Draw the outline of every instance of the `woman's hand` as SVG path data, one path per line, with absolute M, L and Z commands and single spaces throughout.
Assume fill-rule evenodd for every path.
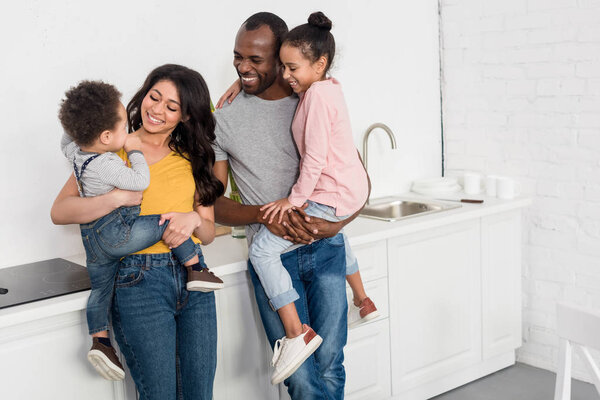
M 216 109 L 220 109 L 226 101 L 230 104 L 232 103 L 232 102 L 242 90 L 241 85 L 241 81 L 240 83 L 239 79 L 232 84 L 220 98 L 215 106 Z
M 115 188 L 110 192 L 107 195 L 113 203 L 116 209 L 123 206 L 126 207 L 140 205 L 142 201 L 143 193 L 142 191 L 132 191 Z
M 177 247 L 190 237 L 196 228 L 200 227 L 202 223 L 202 219 L 198 213 L 194 211 L 186 213 L 172 212 L 162 214 L 159 223 L 161 226 L 165 221 L 170 220 L 169 224 L 164 233 L 162 239 L 170 249 Z
M 279 213 L 278 223 L 282 223 L 283 214 L 289 210 L 293 209 L 294 207 L 287 198 L 285 198 L 266 204 L 259 209 L 264 212 L 262 218 L 266 219 L 270 216 L 269 221 L 270 225 Z

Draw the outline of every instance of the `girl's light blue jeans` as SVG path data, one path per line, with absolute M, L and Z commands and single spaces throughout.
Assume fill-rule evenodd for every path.
M 293 245 L 293 243 L 273 234 L 263 225 L 255 236 L 249 249 L 249 258 L 259 278 L 272 307 L 276 310 L 298 299 L 298 293 L 294 288 L 289 274 L 282 264 L 281 255 L 284 251 Z M 335 216 L 335 208 L 315 202 L 309 200 L 305 211 L 308 215 L 317 217 L 333 222 L 342 221 L 350 216 Z M 358 262 L 349 245 L 346 235 L 342 231 L 346 255 L 346 275 L 350 275 L 358 271 Z

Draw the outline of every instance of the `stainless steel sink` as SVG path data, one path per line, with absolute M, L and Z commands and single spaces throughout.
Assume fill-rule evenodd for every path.
M 461 204 L 448 204 L 439 202 L 425 201 L 395 197 L 389 197 L 385 198 L 370 200 L 370 203 L 364 207 L 360 214 L 360 216 L 381 220 L 390 221 L 396 221 L 407 218 L 421 215 L 425 215 L 461 207 Z

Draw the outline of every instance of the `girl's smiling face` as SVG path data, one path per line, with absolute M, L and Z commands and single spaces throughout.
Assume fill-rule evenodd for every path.
M 325 68 L 327 65 L 327 58 L 321 57 L 312 63 L 302 52 L 300 48 L 284 44 L 280 50 L 280 58 L 283 65 L 283 77 L 289 84 L 295 93 L 303 93 L 315 82 L 325 79 Z
M 178 91 L 174 83 L 168 80 L 160 80 L 148 92 L 141 103 L 141 114 L 143 127 L 147 133 L 171 133 L 182 119 L 181 105 Z

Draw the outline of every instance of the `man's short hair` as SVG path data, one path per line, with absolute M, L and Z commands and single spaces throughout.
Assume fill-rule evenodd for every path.
M 269 12 L 258 12 L 247 19 L 242 26 L 248 31 L 252 31 L 258 29 L 264 25 L 268 26 L 274 35 L 276 48 L 275 51 L 275 55 L 279 58 L 279 50 L 283 41 L 284 36 L 288 33 L 288 25 L 278 16 Z

